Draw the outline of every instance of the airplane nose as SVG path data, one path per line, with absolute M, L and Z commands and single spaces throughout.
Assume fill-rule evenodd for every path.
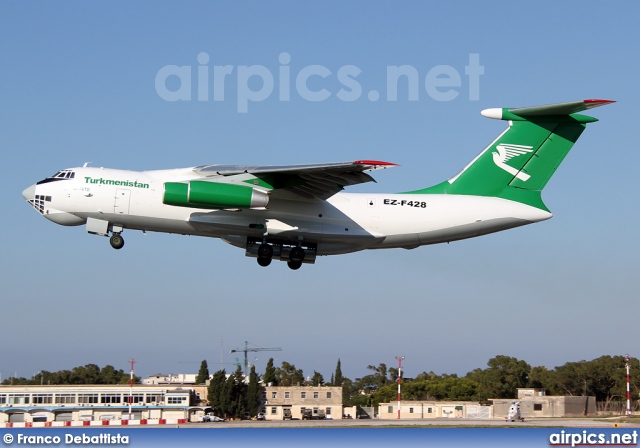
M 34 184 L 27 188 L 22 192 L 22 196 L 28 201 L 28 200 L 32 200 L 36 197 L 35 196 L 36 185 Z

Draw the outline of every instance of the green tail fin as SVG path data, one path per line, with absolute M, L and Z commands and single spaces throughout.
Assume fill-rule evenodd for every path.
M 587 100 L 575 102 L 515 109 L 489 109 L 482 111 L 482 116 L 509 121 L 509 127 L 499 136 L 457 175 L 442 183 L 426 189 L 409 192 L 425 194 L 456 194 L 500 197 L 520 202 L 542 209 L 547 210 L 541 198 L 541 191 L 547 183 L 585 128 L 587 123 L 599 121 L 595 118 L 574 113 L 611 103 L 607 100 Z

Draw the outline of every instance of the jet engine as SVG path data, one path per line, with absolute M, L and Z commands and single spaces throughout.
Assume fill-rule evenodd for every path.
M 244 208 L 257 209 L 266 207 L 269 201 L 269 194 L 263 190 L 248 186 L 217 182 L 199 181 L 195 180 L 187 183 L 177 182 L 168 182 L 164 184 L 164 192 L 163 203 L 167 205 L 196 208 L 217 209 Z

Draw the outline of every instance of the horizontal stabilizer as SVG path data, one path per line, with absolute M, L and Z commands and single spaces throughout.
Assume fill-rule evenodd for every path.
M 573 114 L 615 102 L 611 100 L 591 99 L 586 100 L 538 106 L 519 108 L 492 108 L 481 111 L 482 115 L 488 118 L 503 120 L 524 119 L 531 117 L 558 116 Z

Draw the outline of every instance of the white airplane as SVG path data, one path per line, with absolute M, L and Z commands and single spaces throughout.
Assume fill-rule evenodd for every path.
M 372 160 L 338 163 L 278 166 L 206 165 L 188 168 L 140 172 L 84 166 L 60 171 L 24 190 L 23 197 L 44 217 L 60 225 L 71 226 L 85 225 L 89 233 L 110 237 L 111 247 L 121 249 L 125 243 L 121 233 L 126 229 L 215 237 L 245 250 L 245 256 L 256 257 L 260 266 L 268 266 L 273 259 L 286 261 L 291 269 L 299 269 L 302 263 L 315 263 L 317 256 L 343 254 L 368 249 L 402 248 L 406 249 L 475 237 L 549 219 L 553 216 L 541 200 L 541 191 L 587 125 L 598 119 L 575 113 L 614 102 L 607 100 L 585 100 L 537 107 L 485 109 L 481 112 L 485 117 L 509 121 L 509 127 L 454 177 L 429 188 L 395 194 L 341 193 L 344 187 L 374 180 L 365 172 L 397 166 L 392 163 Z

